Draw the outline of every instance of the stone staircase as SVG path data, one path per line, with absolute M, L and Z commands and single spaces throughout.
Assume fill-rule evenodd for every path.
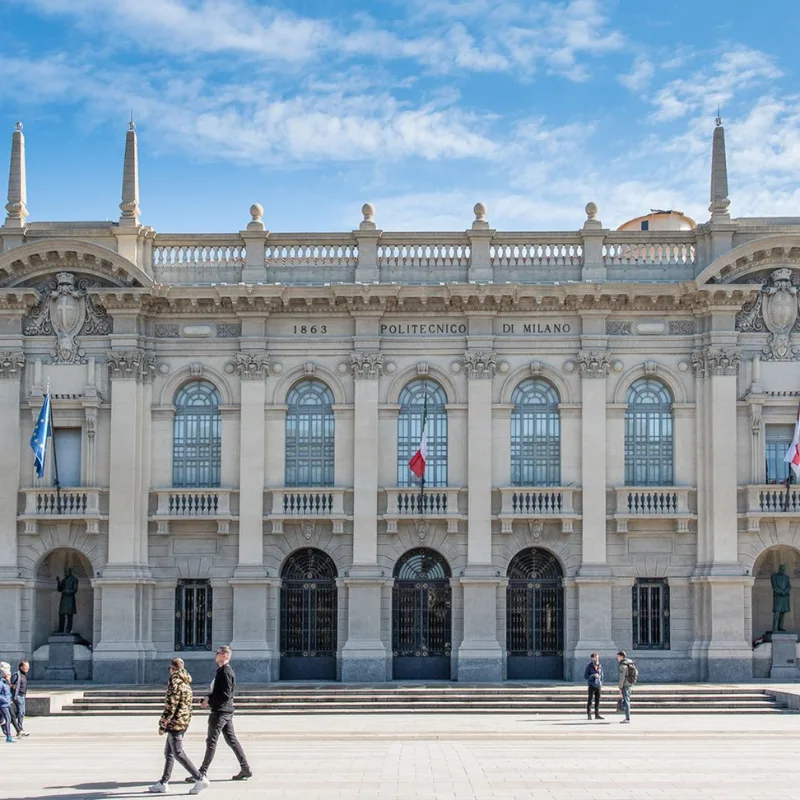
M 483 713 L 560 715 L 585 713 L 586 691 L 582 685 L 566 684 L 553 685 L 510 683 L 499 685 L 476 685 L 452 683 L 356 685 L 338 684 L 293 684 L 278 683 L 258 687 L 251 685 L 241 688 L 236 697 L 237 714 L 267 715 L 396 713 L 400 714 Z M 634 691 L 633 703 L 636 714 L 748 714 L 779 713 L 787 710 L 769 693 L 758 685 L 752 688 L 700 685 L 672 685 L 640 685 Z M 164 688 L 155 686 L 88 689 L 63 706 L 61 714 L 89 716 L 158 716 L 163 708 Z M 610 687 L 604 692 L 600 713 L 610 715 L 615 712 L 616 687 Z

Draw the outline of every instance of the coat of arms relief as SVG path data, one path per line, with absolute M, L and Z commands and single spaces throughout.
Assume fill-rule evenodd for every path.
M 793 331 L 800 331 L 799 295 L 800 283 L 800 276 L 793 275 L 791 269 L 781 268 L 772 272 L 769 277 L 764 277 L 759 279 L 763 284 L 761 291 L 754 299 L 745 304 L 736 319 L 736 329 L 743 332 L 769 332 L 767 344 L 763 349 L 763 359 L 769 361 L 790 361 L 800 359 L 800 346 L 791 346 L 791 335 Z
M 78 335 L 95 336 L 106 335 L 112 333 L 112 321 L 105 310 L 94 303 L 88 293 L 91 284 L 85 279 L 77 279 L 73 273 L 63 272 L 37 287 L 40 299 L 24 320 L 23 331 L 26 336 L 55 336 L 55 344 L 51 351 L 52 363 L 65 364 L 85 363 L 85 353 L 79 343 Z

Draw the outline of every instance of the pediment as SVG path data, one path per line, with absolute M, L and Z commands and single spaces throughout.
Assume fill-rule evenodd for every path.
M 800 234 L 782 234 L 773 236 L 759 238 L 739 246 L 720 256 L 696 277 L 697 286 L 712 284 L 764 284 L 776 269 L 787 268 L 800 272 Z
M 36 287 L 41 284 L 43 279 L 61 272 L 67 271 L 99 288 L 147 288 L 153 285 L 153 279 L 143 270 L 116 252 L 97 244 L 78 240 L 57 239 L 30 242 L 0 255 L 0 288 Z

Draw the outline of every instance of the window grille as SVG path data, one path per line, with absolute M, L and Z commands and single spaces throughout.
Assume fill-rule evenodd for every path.
M 625 481 L 627 486 L 669 486 L 674 484 L 673 451 L 673 427 L 672 398 L 667 388 L 661 382 L 651 379 L 641 379 L 634 382 L 628 390 L 625 420 Z
M 427 458 L 424 478 L 426 487 L 447 487 L 447 461 L 448 439 L 447 414 L 446 408 L 447 398 L 443 388 L 436 382 L 430 379 L 419 379 L 411 382 L 400 393 L 400 409 L 398 418 L 397 485 L 403 487 L 418 485 L 418 480 L 409 468 L 409 461 L 420 446 L 423 412 L 427 396 Z
M 318 380 L 305 380 L 293 387 L 287 398 L 288 407 L 285 434 L 285 486 L 296 487 L 334 486 L 334 441 L 335 427 L 333 409 L 334 397 L 328 386 Z
M 633 645 L 634 649 L 666 650 L 670 648 L 670 606 L 669 587 L 665 579 L 637 579 L 632 589 L 632 615 Z
M 530 379 L 522 382 L 515 390 L 512 396 L 513 409 L 511 419 L 511 481 L 513 486 L 560 486 L 560 421 L 558 409 L 559 396 L 553 386 L 542 379 Z
M 221 465 L 221 429 L 219 408 L 221 397 L 215 386 L 208 381 L 193 381 L 182 387 L 175 397 L 175 416 L 173 430 L 173 487 L 220 487 Z
M 207 580 L 180 580 L 176 588 L 175 605 L 175 651 L 196 650 L 212 650 L 212 589 Z

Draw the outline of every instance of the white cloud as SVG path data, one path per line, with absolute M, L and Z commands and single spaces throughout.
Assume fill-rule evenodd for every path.
M 629 90 L 634 93 L 639 93 L 648 88 L 655 73 L 655 69 L 654 64 L 649 60 L 641 57 L 636 59 L 630 73 L 624 74 L 618 76 L 618 81 Z

